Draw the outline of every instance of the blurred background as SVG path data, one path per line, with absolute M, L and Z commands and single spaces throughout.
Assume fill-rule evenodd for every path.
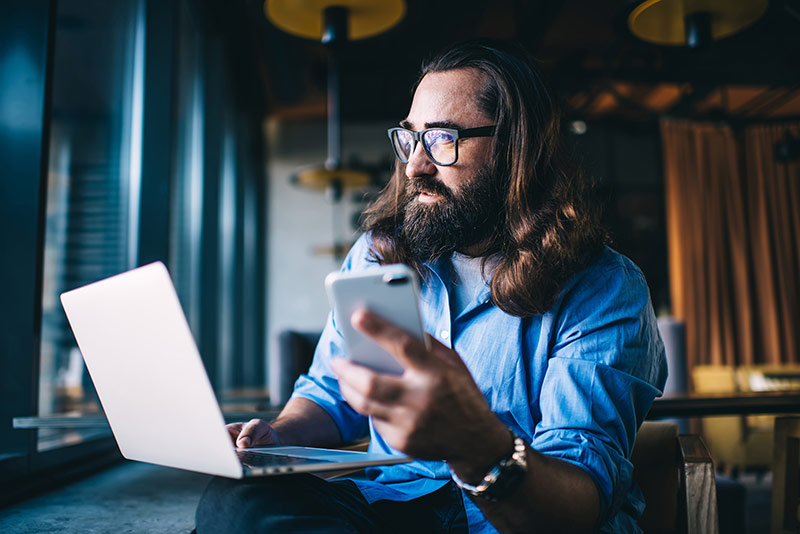
M 168 265 L 214 388 L 227 412 L 266 410 L 286 400 L 293 377 L 280 334 L 289 331 L 312 335 L 322 329 L 329 309 L 322 282 L 358 236 L 358 215 L 389 177 L 394 162 L 385 131 L 406 116 L 421 60 L 444 46 L 475 36 L 517 40 L 535 57 L 564 110 L 563 135 L 596 186 L 614 246 L 644 270 L 671 355 L 670 393 L 741 392 L 799 388 L 800 278 L 800 0 L 694 2 L 586 0 L 342 1 L 344 20 L 325 19 L 323 1 L 265 2 L 258 0 L 10 0 L 0 7 L 0 274 L 5 296 L 0 314 L 0 481 L 38 474 L 43 466 L 76 462 L 111 447 L 107 426 L 93 424 L 12 429 L 12 418 L 71 416 L 95 422 L 102 412 L 58 300 L 59 293 L 154 260 Z M 754 428 L 771 428 L 771 422 L 733 417 L 721 438 L 708 438 L 719 467 L 734 472 L 768 468 L 772 441 L 753 446 Z M 761 447 L 753 460 L 746 447 Z

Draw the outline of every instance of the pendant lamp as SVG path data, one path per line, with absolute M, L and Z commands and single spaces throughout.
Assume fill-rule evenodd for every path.
M 769 0 L 645 0 L 636 3 L 628 15 L 627 22 L 630 31 L 639 39 L 655 44 L 700 48 L 712 42 L 735 34 L 754 24 L 766 11 Z
M 313 189 L 324 190 L 332 202 L 337 203 L 345 189 L 366 187 L 372 184 L 372 174 L 359 169 L 344 167 L 342 163 L 339 56 L 342 47 L 347 41 L 368 38 L 379 34 L 398 24 L 406 14 L 405 0 L 266 0 L 264 10 L 267 17 L 275 26 L 291 34 L 310 39 L 320 40 L 328 49 L 327 112 L 327 158 L 324 164 L 313 165 L 297 170 L 290 180 L 297 185 Z

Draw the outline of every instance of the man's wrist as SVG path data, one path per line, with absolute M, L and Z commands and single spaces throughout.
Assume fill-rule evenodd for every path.
M 486 434 L 481 442 L 479 449 L 468 453 L 460 460 L 448 460 L 448 467 L 462 480 L 469 483 L 479 483 L 489 470 L 503 458 L 509 456 L 513 450 L 513 436 L 507 427 L 498 421 L 497 428 Z
M 509 429 L 508 433 L 512 439 L 512 450 L 489 468 L 477 483 L 465 482 L 450 465 L 452 478 L 459 487 L 472 496 L 492 501 L 500 501 L 508 498 L 515 493 L 524 480 L 528 470 L 527 457 L 527 448 L 525 442 Z

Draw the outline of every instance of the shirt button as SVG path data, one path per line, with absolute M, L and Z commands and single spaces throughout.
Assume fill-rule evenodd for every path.
M 447 340 L 448 339 L 450 334 L 448 330 L 442 330 L 440 334 L 440 336 L 443 340 Z

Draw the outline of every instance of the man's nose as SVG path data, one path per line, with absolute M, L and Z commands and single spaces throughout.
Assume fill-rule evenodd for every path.
M 418 176 L 434 174 L 436 172 L 435 165 L 427 155 L 422 145 L 422 142 L 417 142 L 406 166 L 406 175 L 411 178 Z

